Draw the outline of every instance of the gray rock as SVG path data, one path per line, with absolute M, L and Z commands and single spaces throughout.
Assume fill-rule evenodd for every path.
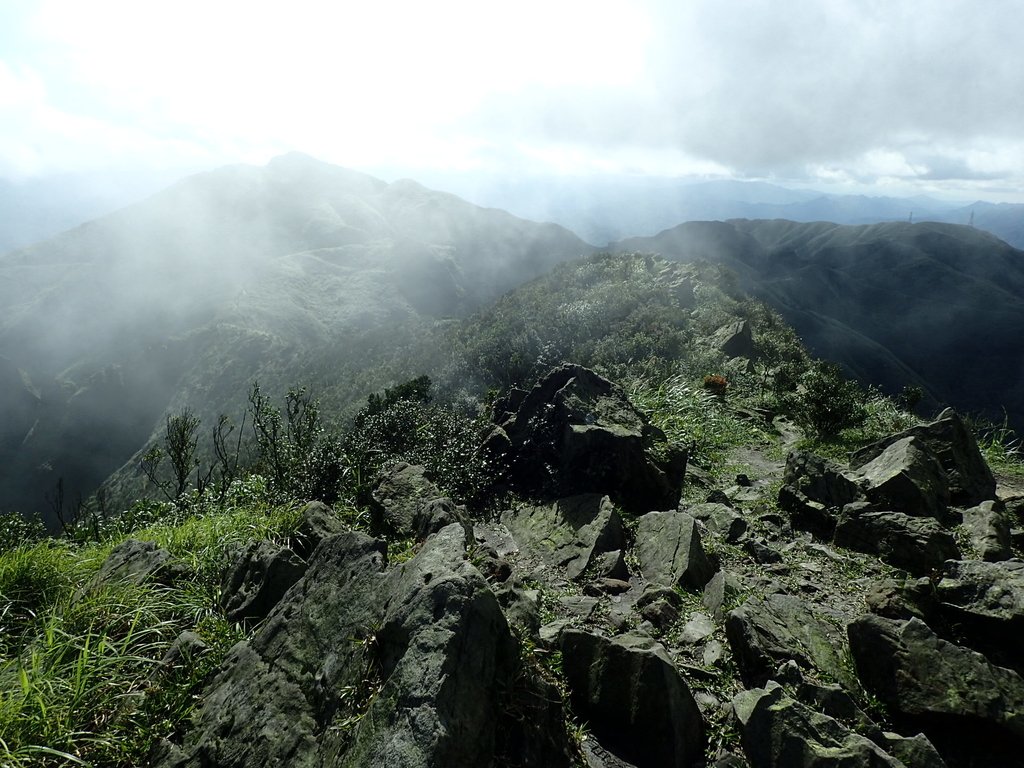
M 957 414 L 950 409 L 945 409 L 936 420 L 928 424 L 914 427 L 866 447 L 855 453 L 851 461 L 851 468 L 856 469 L 873 460 L 890 445 L 908 437 L 914 437 L 926 444 L 939 461 L 946 475 L 951 503 L 961 507 L 973 506 L 995 497 L 996 482 L 979 450 L 974 436 Z
M 888 445 L 876 456 L 857 470 L 857 476 L 866 488 L 867 497 L 879 507 L 918 516 L 941 517 L 945 512 L 950 500 L 947 476 L 941 464 L 926 442 L 920 438 L 909 436 Z
M 696 644 L 701 642 L 711 635 L 715 631 L 715 626 L 710 616 L 700 613 L 692 613 L 681 631 L 679 641 L 684 644 Z
M 941 576 L 934 589 L 935 609 L 943 624 L 956 627 L 957 637 L 966 644 L 984 653 L 994 662 L 1024 673 L 1024 648 L 1020 640 L 1024 635 L 1024 563 L 1016 559 L 998 562 L 956 561 L 946 563 Z
M 939 638 L 925 623 L 915 618 L 902 622 L 867 614 L 848 625 L 850 646 L 857 672 L 865 688 L 886 704 L 897 726 L 926 734 L 948 763 L 955 765 L 979 765 L 990 766 L 1018 764 L 1024 744 L 1024 680 L 1016 672 L 994 665 L 981 654 Z
M 749 321 L 745 320 L 737 320 L 718 329 L 712 337 L 711 344 L 729 358 L 741 357 L 751 359 L 756 358 L 756 350 Z
M 354 532 L 326 538 L 315 551 L 305 576 L 286 595 L 249 642 L 237 644 L 208 692 L 183 745 L 164 755 L 157 766 L 381 766 L 486 765 L 522 755 L 536 764 L 569 765 L 571 750 L 555 702 L 558 694 L 530 675 L 519 659 L 519 647 L 486 580 L 465 556 L 465 530 L 456 523 L 431 536 L 412 560 L 385 571 L 386 545 Z
M 752 768 L 830 768 L 837 766 L 852 768 L 905 768 L 904 764 L 886 753 L 871 740 L 851 730 L 835 719 L 819 712 L 786 695 L 782 687 L 770 681 L 766 687 L 749 689 L 736 695 L 733 700 L 733 707 L 741 732 L 741 743 Z
M 625 558 L 625 552 L 622 548 L 610 551 L 598 554 L 594 559 L 592 566 L 592 570 L 595 576 L 599 578 L 612 578 L 622 580 L 629 580 L 629 573 Z
M 662 432 L 649 424 L 629 402 L 623 390 L 590 370 L 577 365 L 563 365 L 547 374 L 520 403 L 514 418 L 507 419 L 484 439 L 483 450 L 500 470 L 510 490 L 551 499 L 589 493 L 608 495 L 626 510 L 639 514 L 658 509 L 675 509 L 686 465 L 686 451 L 667 442 Z
M 725 624 L 726 636 L 743 680 L 747 685 L 763 685 L 782 662 L 792 659 L 805 670 L 815 670 L 838 681 L 850 690 L 855 690 L 856 683 L 843 662 L 846 651 L 846 639 L 833 623 L 822 618 L 811 611 L 804 600 L 790 595 L 772 594 L 763 599 L 752 598 L 728 613 Z
M 958 559 L 961 555 L 953 535 L 932 518 L 915 517 L 897 512 L 861 511 L 854 505 L 849 505 L 841 515 L 835 531 L 834 542 L 836 546 L 878 556 L 887 563 L 916 575 L 928 574 L 941 567 L 946 560 Z
M 643 619 L 649 622 L 659 633 L 664 633 L 679 620 L 683 604 L 682 598 L 672 589 L 666 588 L 653 584 L 648 584 L 636 602 L 636 608 Z
M 883 732 L 857 704 L 852 696 L 839 685 L 818 682 L 805 676 L 796 662 L 791 660 L 782 664 L 774 675 L 774 680 L 783 685 L 794 698 L 815 710 L 855 728 L 857 732 L 869 738 L 876 743 L 882 743 L 884 739 Z
M 249 545 L 231 568 L 227 570 L 222 578 L 220 604 L 230 621 L 258 620 L 265 618 L 286 593 L 304 575 L 308 564 L 288 547 L 269 541 L 258 541 Z
M 781 563 L 783 562 L 783 555 L 776 549 L 770 546 L 762 538 L 749 538 L 743 544 L 743 550 L 749 554 L 755 562 L 763 565 Z
M 978 556 L 987 561 L 1008 560 L 1012 555 L 1012 545 L 1009 520 L 1002 511 L 998 502 L 986 501 L 980 504 L 965 510 L 963 514 L 963 525 Z
M 170 586 L 188 575 L 187 566 L 174 560 L 170 553 L 152 542 L 127 539 L 111 551 L 90 583 L 87 590 L 95 590 L 119 583 L 129 583 L 137 585 L 148 583 Z
M 791 451 L 787 456 L 782 485 L 791 487 L 811 501 L 817 502 L 826 508 L 839 509 L 847 504 L 864 499 L 864 492 L 854 478 L 832 461 L 805 451 Z
M 811 533 L 816 538 L 827 541 L 831 540 L 836 524 L 836 519 L 832 509 L 820 502 L 809 498 L 794 486 L 790 485 L 785 485 L 780 488 L 778 495 L 779 507 L 789 513 L 789 518 L 792 529 Z
M 741 584 L 730 574 L 720 569 L 709 581 L 702 594 L 702 604 L 711 614 L 715 621 L 719 622 L 723 621 L 727 604 L 741 593 Z
M 424 467 L 401 462 L 393 466 L 379 477 L 371 493 L 372 501 L 371 510 L 373 529 L 379 533 L 401 538 L 412 536 L 415 531 L 415 521 L 426 504 L 442 495 L 436 485 L 428 478 Z
M 426 475 L 426 471 L 423 467 L 402 462 L 397 464 L 380 476 L 372 492 L 371 514 L 373 531 L 381 535 L 400 538 L 414 537 L 419 541 L 453 523 L 466 523 L 467 517 L 464 509 L 442 495 L 437 487 Z
M 717 503 L 703 503 L 686 507 L 680 510 L 702 521 L 710 532 L 721 537 L 731 544 L 739 541 L 747 531 L 748 525 L 746 519 L 732 508 L 726 505 Z
M 642 573 L 648 581 L 664 585 L 702 590 L 713 575 L 716 569 L 705 554 L 695 519 L 686 513 L 674 511 L 648 513 L 638 520 L 634 550 Z
M 617 757 L 639 768 L 688 768 L 702 759 L 705 743 L 704 722 L 694 698 L 661 645 L 651 639 L 627 634 L 610 639 L 594 634 L 570 629 L 562 633 L 563 667 L 574 713 L 587 723 L 599 742 Z
M 303 510 L 302 519 L 295 533 L 289 538 L 289 546 L 296 554 L 304 560 L 308 560 L 312 553 L 323 539 L 333 535 L 345 532 L 348 528 L 331 510 L 327 505 L 317 501 L 308 503 Z
M 946 768 L 945 762 L 930 740 L 923 734 L 919 733 L 912 737 L 907 737 L 893 732 L 884 732 L 882 743 L 888 753 L 900 760 L 909 768 L 920 766 L 930 768 Z
M 520 507 L 502 514 L 501 521 L 511 533 L 520 549 L 530 552 L 548 564 L 564 567 L 569 578 L 577 579 L 604 553 L 624 549 L 624 535 L 620 518 L 609 498 L 593 494 L 585 494 L 542 505 Z

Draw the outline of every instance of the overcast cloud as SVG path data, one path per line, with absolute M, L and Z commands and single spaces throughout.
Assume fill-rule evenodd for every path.
M 262 162 L 283 151 L 298 150 L 343 165 L 404 171 L 469 170 L 499 173 L 629 173 L 762 178 L 780 182 L 867 186 L 883 194 L 912 191 L 1024 201 L 1024 4 L 1018 0 L 809 0 L 565 1 L 475 2 L 173 2 L 68 2 L 5 3 L 0 10 L 0 177 L 130 166 L 195 169 L 235 161 Z

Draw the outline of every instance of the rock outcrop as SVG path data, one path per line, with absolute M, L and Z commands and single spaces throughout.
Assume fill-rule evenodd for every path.
M 492 428 L 482 448 L 505 478 L 509 489 L 551 500 L 586 493 L 603 493 L 634 514 L 676 508 L 686 464 L 686 451 L 667 442 L 661 432 L 649 424 L 631 404 L 619 387 L 582 366 L 564 365 L 547 374 L 521 401 L 514 414 Z

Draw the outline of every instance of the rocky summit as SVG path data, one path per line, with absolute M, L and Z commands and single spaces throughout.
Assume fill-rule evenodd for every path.
M 200 705 L 187 725 L 161 744 L 152 759 L 157 766 L 589 766 L 593 768 L 875 766 L 1019 766 L 1024 749 L 1024 659 L 1017 639 L 1024 623 L 1024 566 L 1012 546 L 997 547 L 1021 522 L 1003 500 L 973 438 L 954 412 L 876 444 L 846 465 L 800 451 L 777 463 L 778 485 L 711 488 L 709 501 L 682 494 L 683 459 L 616 386 L 581 366 L 562 366 L 494 410 L 496 422 L 480 448 L 506 470 L 510 486 L 499 509 L 468 509 L 443 496 L 421 467 L 402 463 L 378 478 L 372 501 L 379 538 L 352 530 L 323 505 L 307 505 L 295 535 L 240 551 L 222 581 L 222 603 L 232 621 L 252 627 L 200 690 Z M 98 579 L 171 583 L 186 576 L 160 548 L 131 541 L 112 552 Z M 175 645 L 179 654 L 203 654 L 202 645 L 183 635 Z

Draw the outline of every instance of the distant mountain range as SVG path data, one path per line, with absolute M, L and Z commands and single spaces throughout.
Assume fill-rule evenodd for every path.
M 905 198 L 825 194 L 816 191 L 791 189 L 763 182 L 717 181 L 694 183 L 679 180 L 632 177 L 601 179 L 558 177 L 513 181 L 440 175 L 434 183 L 482 204 L 499 207 L 532 220 L 558 222 L 594 245 L 602 245 L 630 237 L 652 235 L 687 221 L 722 221 L 732 219 L 782 219 L 800 222 L 824 221 L 843 224 L 865 224 L 889 221 L 911 222 L 932 221 L 969 225 L 988 231 L 1018 248 L 1024 248 L 1024 205 L 950 202 L 923 196 Z
M 189 405 L 210 426 L 222 412 L 238 420 L 253 379 L 275 395 L 294 384 L 309 385 L 339 419 L 356 403 L 404 375 L 445 370 L 447 350 L 438 341 L 447 326 L 557 264 L 598 250 L 558 224 L 539 224 L 406 181 L 389 183 L 300 155 L 287 155 L 262 167 L 232 166 L 190 177 L 148 199 L 0 258 L 0 507 L 48 512 L 44 495 L 62 477 L 68 498 L 88 494 L 116 470 L 127 494 L 139 490 L 138 457 L 163 430 L 165 416 Z M 934 405 L 946 403 L 999 418 L 1004 407 L 1013 425 L 1024 424 L 1024 254 L 978 228 L 987 219 L 1013 222 L 1010 208 L 975 208 L 975 226 L 898 222 L 857 226 L 772 220 L 685 223 L 650 237 L 618 240 L 611 249 L 660 253 L 677 261 L 710 260 L 732 268 L 744 289 L 778 308 L 818 355 L 837 360 L 861 379 L 894 391 L 910 383 L 924 387 Z M 746 187 L 750 206 L 822 206 L 815 198 L 763 184 Z M 673 197 L 658 208 L 639 200 L 617 220 L 648 216 L 650 225 L 673 210 Z M 732 185 L 705 186 L 702 204 L 728 209 Z M 847 211 L 869 203 L 846 199 Z

